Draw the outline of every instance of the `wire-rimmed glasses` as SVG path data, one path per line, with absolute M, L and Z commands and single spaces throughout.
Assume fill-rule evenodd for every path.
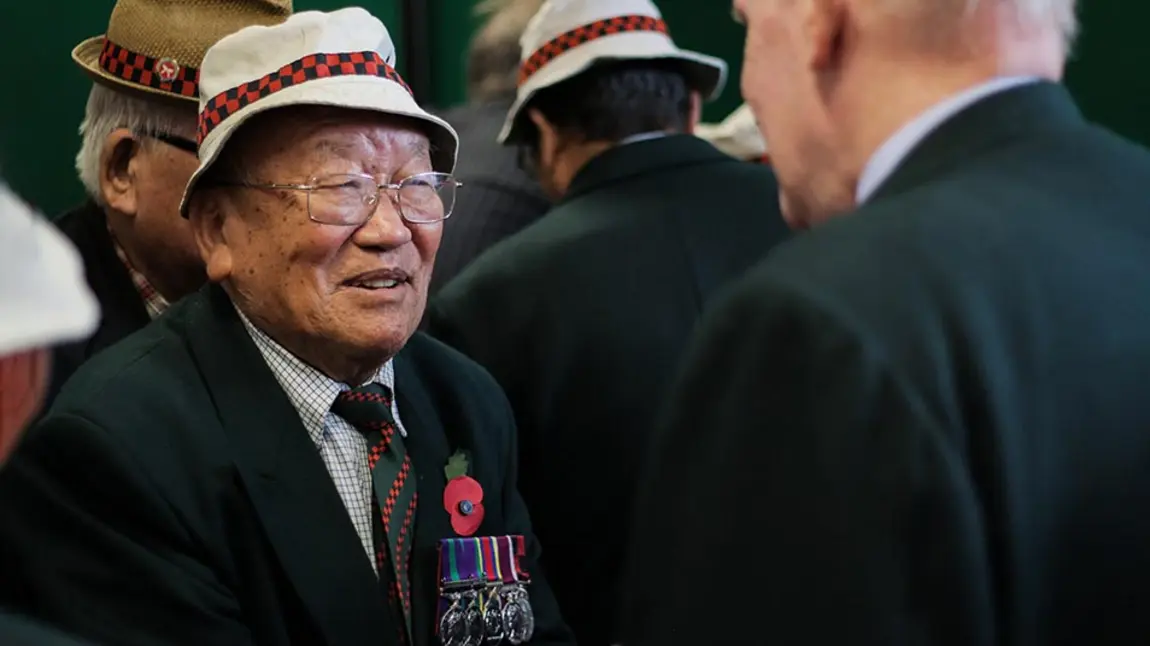
M 333 174 L 314 177 L 305 184 L 234 182 L 213 182 L 217 185 L 276 190 L 294 190 L 307 192 L 308 215 L 312 221 L 323 224 L 347 226 L 361 226 L 369 220 L 378 208 L 381 192 L 387 191 L 402 219 L 413 224 L 430 224 L 444 220 L 449 217 L 454 206 L 456 188 L 462 185 L 448 173 L 427 172 L 409 176 L 397 183 L 378 184 L 372 176 L 364 174 Z

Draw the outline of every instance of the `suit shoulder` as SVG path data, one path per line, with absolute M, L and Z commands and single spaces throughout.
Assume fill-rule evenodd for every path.
M 110 415 L 125 413 L 116 403 L 130 401 L 140 402 L 161 401 L 172 394 L 165 389 L 176 388 L 194 370 L 186 345 L 173 327 L 174 322 L 166 318 L 130 335 L 118 343 L 98 353 L 81 365 L 65 384 L 59 396 L 53 404 L 49 414 L 70 413 L 95 421 Z M 147 406 L 134 406 L 141 409 Z
M 480 397 L 489 397 L 493 392 L 501 395 L 502 391 L 493 377 L 485 368 L 459 351 L 423 332 L 416 332 L 407 343 L 398 357 L 402 361 L 407 361 L 423 380 L 433 387 L 454 391 L 474 394 Z

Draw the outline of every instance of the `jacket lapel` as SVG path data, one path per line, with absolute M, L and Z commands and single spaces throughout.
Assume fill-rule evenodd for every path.
M 235 458 L 240 474 L 270 541 L 296 591 L 330 644 L 388 643 L 387 636 L 397 634 L 377 580 L 345 508 L 327 470 L 292 405 L 245 330 L 227 295 L 218 286 L 209 286 L 189 303 L 189 341 L 229 441 L 235 448 Z
M 449 516 L 443 508 L 443 498 L 446 481 L 444 469 L 454 448 L 449 443 L 442 420 L 437 412 L 433 402 L 413 363 L 402 352 L 395 358 L 396 382 L 396 394 L 400 418 L 406 432 L 405 444 L 417 475 L 419 503 L 417 512 L 411 570 L 413 613 L 412 621 L 415 646 L 429 646 L 434 643 L 433 629 L 439 596 L 438 583 L 438 543 L 441 538 L 453 536 Z

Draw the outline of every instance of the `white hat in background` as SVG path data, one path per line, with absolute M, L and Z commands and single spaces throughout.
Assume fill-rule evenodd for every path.
M 83 266 L 78 253 L 67 239 L 46 220 L 34 212 L 5 185 L 0 184 L 0 356 L 80 339 L 93 333 L 99 321 L 99 307 L 85 280 Z
M 501 144 L 520 139 L 522 127 L 519 117 L 529 101 L 539 91 L 576 76 L 598 63 L 629 60 L 682 60 L 684 71 L 694 88 L 706 98 L 713 98 L 721 92 L 726 80 L 727 64 L 721 59 L 680 49 L 675 45 L 657 7 L 649 0 L 547 0 L 528 25 L 521 39 L 521 63 L 516 101 L 510 110 L 498 139 Z
M 724 153 L 743 160 L 757 160 L 766 156 L 768 148 L 751 108 L 744 103 L 719 124 L 699 124 L 694 131 L 695 135 L 708 141 Z
M 181 212 L 186 218 L 188 202 L 198 180 L 217 159 L 228 140 L 245 121 L 264 111 L 294 105 L 320 105 L 372 111 L 414 118 L 425 123 L 433 149 L 432 160 L 435 171 L 452 172 L 457 154 L 458 136 L 447 122 L 423 110 L 395 69 L 395 48 L 386 26 L 363 8 L 353 7 L 327 13 L 315 11 L 298 12 L 277 26 L 250 26 L 224 38 L 209 49 L 200 68 L 199 91 L 199 166 L 185 189 Z

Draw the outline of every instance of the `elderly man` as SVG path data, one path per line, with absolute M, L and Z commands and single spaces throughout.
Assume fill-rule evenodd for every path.
M 102 320 L 94 335 L 55 349 L 52 382 L 47 395 L 50 402 L 67 379 L 88 358 L 139 329 L 167 309 L 168 304 L 196 290 L 205 282 L 204 270 L 188 224 L 177 212 L 182 189 L 197 165 L 195 140 L 197 85 L 201 61 L 209 45 L 247 25 L 280 23 L 291 13 L 292 0 L 224 0 L 212 3 L 188 0 L 118 0 L 113 10 L 106 34 L 85 40 L 72 51 L 73 60 L 94 80 L 80 132 L 83 143 L 76 159 L 77 173 L 89 196 L 87 203 L 59 217 L 55 222 L 81 251 L 88 281 L 102 305 Z
M 95 299 L 84 282 L 82 267 L 77 253 L 62 235 L 15 197 L 7 187 L 0 183 L 0 302 L 4 306 L 0 318 L 0 470 L 24 428 L 42 402 L 48 378 L 50 345 L 82 337 L 96 328 L 99 312 Z M 6 614 L 0 605 L 0 642 L 8 646 L 79 646 L 77 642 L 17 616 Z
M 484 365 L 507 391 L 521 431 L 521 488 L 548 556 L 548 574 L 565 615 L 581 645 L 609 645 L 618 615 L 617 591 L 630 516 L 630 502 L 648 433 L 692 329 L 709 299 L 729 280 L 739 275 L 789 232 L 778 211 L 775 182 L 769 169 L 735 160 L 690 133 L 698 120 L 702 99 L 720 91 L 726 69 L 722 61 L 676 48 L 656 7 L 646 0 L 547 1 L 524 36 L 518 100 L 507 118 L 504 142 L 522 146 L 557 205 L 541 221 L 491 249 L 438 295 L 428 313 L 429 331 Z
M 87 637 L 117 645 L 189 644 L 461 644 L 470 639 L 539 644 L 571 643 L 537 563 L 538 549 L 516 485 L 516 432 L 510 408 L 494 382 L 474 363 L 414 330 L 421 319 L 443 220 L 451 213 L 456 136 L 447 123 L 422 111 L 395 70 L 394 46 L 384 25 L 362 9 L 298 13 L 279 26 L 247 28 L 222 40 L 206 54 L 201 73 L 198 166 L 183 202 L 212 284 L 174 307 L 163 318 L 83 366 L 50 412 L 33 430 L 0 479 L 0 592 L 8 602 Z
M 812 229 L 776 251 L 736 286 L 705 323 L 656 444 L 635 521 L 628 646 L 760 643 L 1022 645 L 1150 644 L 1150 520 L 1143 511 L 1150 496 L 1150 299 L 1150 153 L 1082 119 L 1059 80 L 1075 22 L 1073 0 L 911 2 L 740 0 L 734 4 L 748 26 L 743 90 L 770 142 L 786 215 L 795 227 Z
M 515 99 L 519 64 L 519 40 L 528 22 L 542 4 L 542 0 L 486 0 L 476 5 L 476 13 L 486 19 L 472 39 L 468 64 L 468 103 L 443 114 L 443 118 L 454 125 L 467 152 L 454 173 L 468 187 L 458 197 L 453 217 L 444 223 L 443 238 L 432 281 L 431 294 L 435 294 L 489 247 L 533 223 L 547 212 L 551 204 L 537 184 L 520 166 L 514 149 L 502 146 L 496 141 L 505 116 Z

